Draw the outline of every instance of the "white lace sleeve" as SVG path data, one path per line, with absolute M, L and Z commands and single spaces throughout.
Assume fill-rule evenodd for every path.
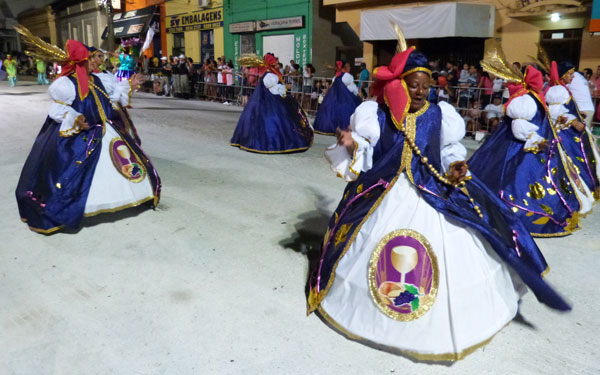
M 512 119 L 511 127 L 514 137 L 519 140 L 525 142 L 524 147 L 524 151 L 536 151 L 538 144 L 544 141 L 545 139 L 537 134 L 539 127 L 531 122 L 537 111 L 537 105 L 532 97 L 528 95 L 523 95 L 512 100 L 507 108 L 506 113 Z
M 378 108 L 378 104 L 373 101 L 367 101 L 358 106 L 350 119 L 350 127 L 354 144 L 354 150 L 352 155 L 348 152 L 347 148 L 336 144 L 329 147 L 325 152 L 326 157 L 330 163 L 332 168 L 339 176 L 347 181 L 353 181 L 357 179 L 359 174 L 372 168 L 373 149 L 380 137 L 380 127 L 377 114 Z
M 467 154 L 467 150 L 459 141 L 464 138 L 466 132 L 464 119 L 461 117 L 451 105 L 445 102 L 441 102 L 438 104 L 442 113 L 441 136 L 440 135 L 441 150 L 441 156 L 442 172 L 447 172 L 451 164 L 458 161 L 465 161 Z
M 53 100 L 53 103 L 49 106 L 48 114 L 53 120 L 61 124 L 59 131 L 60 136 L 65 137 L 71 136 L 80 132 L 79 126 L 75 125 L 76 118 L 82 115 L 82 114 L 73 109 L 71 105 L 75 99 L 76 91 L 75 85 L 66 77 L 60 77 L 51 84 L 48 90 L 50 96 Z

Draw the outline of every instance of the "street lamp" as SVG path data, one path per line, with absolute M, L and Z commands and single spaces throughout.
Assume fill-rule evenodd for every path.
M 112 0 L 97 0 L 97 3 L 100 8 L 104 8 L 106 11 L 107 20 L 108 36 L 108 50 L 112 52 L 114 51 L 114 32 L 112 16 Z

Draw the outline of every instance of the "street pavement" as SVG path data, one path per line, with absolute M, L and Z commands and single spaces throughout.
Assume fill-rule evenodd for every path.
M 174 99 L 136 93 L 131 113 L 143 142 L 143 147 L 154 163 L 163 181 L 162 198 L 157 210 L 137 208 L 87 219 L 81 231 L 44 236 L 30 231 L 19 219 L 14 193 L 22 165 L 45 118 L 50 101 L 45 88 L 28 82 L 13 88 L 0 81 L 0 255 L 0 374 L 38 375 L 53 374 L 393 374 L 600 374 L 599 272 L 600 268 L 599 207 L 582 222 L 583 229 L 569 237 L 537 240 L 552 269 L 547 278 L 574 306 L 572 313 L 556 313 L 538 303 L 530 292 L 523 298 L 520 317 L 499 333 L 490 344 L 453 365 L 419 363 L 345 339 L 314 315 L 306 317 L 305 290 L 309 258 L 313 258 L 329 218 L 343 191 L 345 184 L 332 173 L 322 155 L 334 138 L 317 135 L 313 147 L 305 153 L 286 155 L 260 155 L 242 151 L 228 144 L 242 109 L 215 103 Z

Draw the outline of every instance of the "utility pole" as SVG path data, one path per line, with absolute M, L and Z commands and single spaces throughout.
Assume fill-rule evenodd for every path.
M 97 0 L 98 6 L 105 9 L 107 18 L 108 37 L 108 50 L 114 53 L 114 39 L 115 41 L 114 32 L 114 28 L 112 16 L 112 4 L 111 0 Z

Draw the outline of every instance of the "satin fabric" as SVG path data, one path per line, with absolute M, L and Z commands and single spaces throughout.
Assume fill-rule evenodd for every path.
M 532 96 L 538 107 L 536 114 L 530 122 L 540 127 L 536 134 L 548 140 L 548 148 L 535 154 L 524 150 L 524 142 L 515 138 L 511 129 L 512 118 L 506 116 L 497 130 L 473 155 L 468 161 L 469 170 L 488 186 L 495 194 L 508 204 L 532 235 L 566 235 L 577 229 L 577 225 L 570 226 L 572 215 L 580 210 L 580 204 L 572 186 L 568 186 L 570 179 L 565 169 L 554 133 L 541 103 Z
M 272 94 L 265 86 L 261 77 L 258 85 L 254 91 L 242 113 L 231 140 L 231 145 L 251 152 L 266 153 L 280 153 L 299 152 L 307 150 L 312 144 L 314 133 L 303 110 L 291 95 L 284 97 Z
M 350 117 L 358 105 L 362 102 L 361 98 L 350 92 L 342 81 L 341 77 L 338 77 L 328 91 L 317 111 L 315 120 L 313 126 L 316 132 L 320 134 L 330 135 L 334 135 L 337 128 L 344 130 L 348 128 L 350 121 Z
M 593 151 L 593 141 L 587 131 L 579 132 L 572 126 L 560 131 L 559 136 L 567 154 L 571 157 L 572 161 L 579 170 L 580 176 L 587 186 L 594 194 L 596 200 L 600 199 L 600 183 L 596 168 L 599 161 L 595 159 L 595 154 Z M 585 120 L 582 117 L 572 97 L 564 106 L 569 110 L 569 114 L 573 115 L 580 121 L 585 124 Z
M 457 189 L 439 182 L 419 158 L 411 152 L 411 168 L 415 187 L 419 190 L 426 202 L 438 211 L 480 233 L 490 244 L 498 256 L 518 274 L 534 293 L 540 302 L 558 310 L 570 310 L 570 306 L 543 280 L 541 275 L 547 268 L 546 261 L 527 230 L 520 221 L 501 200 L 478 179 L 474 175 L 466 184 L 467 196 Z M 379 115 L 381 130 L 381 138 L 375 147 L 372 169 L 360 174 L 357 180 L 348 184 L 343 197 L 329 223 L 330 236 L 324 240 L 320 261 L 310 278 L 309 312 L 316 309 L 325 296 L 334 273 L 337 261 L 344 256 L 345 249 L 349 247 L 364 221 L 371 211 L 376 209 L 385 192 L 395 180 L 400 172 L 404 147 L 404 134 L 394 126 L 387 106 L 381 106 Z M 440 148 L 441 110 L 437 105 L 431 104 L 428 110 L 417 118 L 415 142 L 422 152 L 428 159 L 428 163 L 441 171 Z M 474 209 L 473 204 L 478 204 L 484 217 L 480 218 Z M 368 193 L 355 199 L 359 192 L 372 188 Z M 341 227 L 348 233 L 338 233 Z
M 93 94 L 82 100 L 77 94 L 71 106 L 78 112 L 84 115 L 91 128 L 69 137 L 61 137 L 59 132 L 60 124 L 48 117 L 36 139 L 23 168 L 16 190 L 17 203 L 22 220 L 28 224 L 32 230 L 44 233 L 50 233 L 63 227 L 78 228 L 84 214 L 85 206 L 95 169 L 100 155 L 104 125 Z M 160 180 L 149 160 L 128 134 L 118 133 L 128 145 L 142 160 L 140 160 L 146 167 L 156 198 L 153 204 L 157 204 L 160 191 Z M 90 85 L 90 90 L 96 90 L 97 97 L 108 120 L 115 118 L 115 114 L 108 99 Z M 94 84 L 104 91 L 101 81 L 98 77 L 92 76 Z M 72 75 L 69 78 L 77 89 L 77 81 Z

